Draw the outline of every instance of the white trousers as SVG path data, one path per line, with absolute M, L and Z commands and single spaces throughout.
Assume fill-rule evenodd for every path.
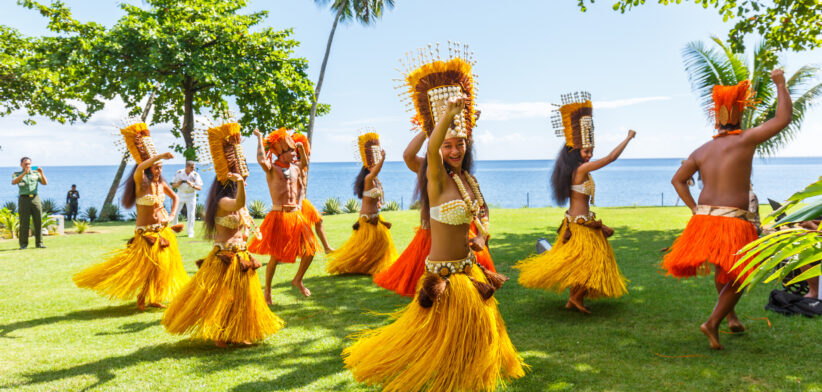
M 178 193 L 178 205 L 173 223 L 174 224 L 178 224 L 178 215 L 183 206 L 186 205 L 187 213 L 187 221 L 186 225 L 188 237 L 194 237 L 194 229 L 196 214 L 196 203 L 197 205 L 196 193 L 186 194 L 182 193 Z

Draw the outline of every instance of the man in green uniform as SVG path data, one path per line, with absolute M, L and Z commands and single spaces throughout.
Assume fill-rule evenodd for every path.
M 31 159 L 24 156 L 21 160 L 21 165 L 22 171 L 13 173 L 12 185 L 17 185 L 19 188 L 18 211 L 19 209 L 20 226 L 19 241 L 20 249 L 26 249 L 28 245 L 28 237 L 30 222 L 30 218 L 34 224 L 33 230 L 36 241 L 36 248 L 46 248 L 42 243 L 41 232 L 42 228 L 41 226 L 42 212 L 41 201 L 38 195 L 38 184 L 47 185 L 47 180 L 43 173 L 42 168 L 36 167 L 32 171 Z

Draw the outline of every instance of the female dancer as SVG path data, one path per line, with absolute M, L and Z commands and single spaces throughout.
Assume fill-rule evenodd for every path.
M 471 162 L 470 130 L 473 125 L 473 83 L 468 53 L 459 53 L 457 57 L 446 62 L 436 61 L 424 65 L 406 76 L 417 111 L 424 111 L 424 128 L 431 133 L 427 157 L 418 177 L 418 184 L 423 190 L 421 201 L 424 213 L 430 216 L 432 240 L 430 255 L 426 261 L 426 273 L 415 301 L 393 316 L 394 322 L 378 329 L 361 332 L 357 341 L 343 351 L 344 361 L 356 380 L 369 384 L 379 384 L 386 391 L 448 391 L 457 390 L 484 391 L 493 390 L 504 380 L 524 376 L 523 364 L 508 336 L 493 293 L 500 287 L 505 278 L 476 265 L 473 249 L 481 249 L 486 236 L 483 222 L 479 225 L 480 235 L 468 240 L 470 222 L 478 220 L 481 195 L 474 179 L 464 170 Z M 420 80 L 432 82 L 425 88 L 414 90 Z
M 334 251 L 329 245 L 323 225 L 322 217 L 314 205 L 307 199 L 306 194 L 307 186 L 302 186 L 302 196 L 301 212 L 307 221 L 314 224 L 315 231 L 323 247 L 326 255 Z M 291 136 L 294 143 L 301 143 L 304 148 L 306 156 L 306 161 L 310 161 L 310 144 L 307 137 L 301 133 L 293 132 Z M 301 170 L 301 176 L 303 184 L 307 184 L 308 178 L 308 165 Z M 295 158 L 295 163 L 299 162 L 302 158 L 298 149 Z
M 613 234 L 613 230 L 603 224 L 589 208 L 589 200 L 593 205 L 595 185 L 590 173 L 604 167 L 617 159 L 635 134 L 633 130 L 629 131 L 626 139 L 604 158 L 591 161 L 594 146 L 593 137 L 592 106 L 589 92 L 562 95 L 562 105 L 556 112 L 552 120 L 558 136 L 565 135 L 566 143 L 559 152 L 552 175 L 552 186 L 555 200 L 560 206 L 570 199 L 570 206 L 560 227 L 558 239 L 554 247 L 547 252 L 520 261 L 513 267 L 521 270 L 518 282 L 525 287 L 562 291 L 570 286 L 570 296 L 565 308 L 574 308 L 585 313 L 591 313 L 583 304 L 584 297 L 619 297 L 627 292 L 625 279 L 617 266 L 612 249 L 606 238 Z
M 385 151 L 380 149 L 378 133 L 370 132 L 359 136 L 358 141 L 359 151 L 363 166 L 354 183 L 354 194 L 362 200 L 359 220 L 353 225 L 353 231 L 352 235 L 341 248 L 328 255 L 326 270 L 329 274 L 341 274 L 352 273 L 373 275 L 387 268 L 397 256 L 395 248 L 389 231 L 391 224 L 383 219 L 379 212 L 383 202 L 383 189 L 378 177 L 385 159 Z
M 172 211 L 176 211 L 178 200 L 176 195 L 162 176 L 162 159 L 170 159 L 174 156 L 169 152 L 158 155 L 150 138 L 150 134 L 145 123 L 137 123 L 121 129 L 126 145 L 137 164 L 124 184 L 125 188 L 121 203 L 126 208 L 136 207 L 137 216 L 135 234 L 129 241 L 126 248 L 115 252 L 107 261 L 90 267 L 74 275 L 73 279 L 78 287 L 92 289 L 102 295 L 127 301 L 136 296 L 138 309 L 144 310 L 146 306 L 165 307 L 162 303 L 173 298 L 177 292 L 189 279 L 184 269 L 173 230 L 167 225 L 174 218 L 168 216 L 163 203 L 167 194 L 172 200 Z M 177 225 L 174 230 L 179 232 L 183 225 Z
M 207 130 L 210 149 L 216 175 L 206 203 L 205 228 L 205 237 L 215 241 L 215 246 L 206 258 L 197 261 L 198 271 L 194 277 L 171 303 L 162 320 L 167 331 L 173 334 L 190 334 L 195 338 L 211 340 L 219 347 L 226 347 L 228 343 L 250 344 L 276 332 L 284 326 L 284 322 L 270 311 L 265 302 L 256 271 L 261 265 L 248 252 L 245 245 L 250 230 L 255 226 L 246 208 L 245 179 L 249 174 L 240 143 L 241 137 L 239 124 L 231 122 Z
M 374 276 L 374 281 L 377 285 L 407 297 L 413 297 L 418 283 L 425 270 L 424 266 L 426 258 L 430 251 L 431 241 L 429 223 L 427 219 L 423 219 L 421 210 L 420 226 L 415 229 L 415 235 L 403 252 L 389 268 Z M 425 158 L 417 155 L 426 139 L 426 133 L 421 130 L 411 141 L 403 153 L 403 157 L 407 167 L 417 174 Z M 486 244 L 485 248 L 475 253 L 477 262 L 494 273 L 496 270 Z M 471 237 L 476 236 L 477 230 L 473 221 L 470 229 Z M 487 215 L 488 209 L 487 204 L 483 204 L 482 208 Z M 420 122 L 415 118 L 413 122 L 418 128 Z M 477 110 L 475 121 L 479 119 L 479 110 Z

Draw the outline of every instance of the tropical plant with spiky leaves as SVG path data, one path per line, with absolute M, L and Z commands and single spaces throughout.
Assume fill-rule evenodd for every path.
M 748 244 L 739 251 L 742 256 L 733 268 L 740 268 L 740 275 L 751 272 L 741 283 L 741 287 L 751 288 L 760 283 L 767 283 L 777 279 L 782 281 L 792 272 L 798 270 L 802 272 L 785 284 L 790 285 L 822 274 L 822 269 L 817 262 L 822 260 L 822 232 L 819 228 L 811 229 L 814 225 L 805 225 L 800 223 L 818 219 L 822 214 L 822 199 L 816 199 L 803 206 L 802 202 L 808 202 L 810 198 L 817 198 L 822 195 L 822 176 L 820 179 L 790 197 L 784 205 L 776 210 L 763 220 L 763 225 L 777 229 L 776 231 Z
M 714 85 L 733 85 L 747 79 L 751 80 L 751 88 L 754 93 L 755 105 L 742 114 L 741 129 L 748 129 L 759 125 L 775 116 L 777 105 L 776 87 L 770 80 L 770 70 L 759 59 L 763 58 L 763 53 L 772 50 L 768 43 L 763 41 L 756 46 L 751 56 L 733 52 L 730 47 L 717 37 L 711 37 L 715 45 L 710 46 L 700 41 L 689 42 L 682 51 L 685 67 L 693 90 L 699 97 L 700 103 L 708 117 L 712 120 L 711 109 L 713 108 L 712 89 Z M 771 156 L 799 134 L 806 113 L 815 103 L 822 93 L 822 82 L 818 82 L 820 67 L 817 65 L 806 65 L 801 67 L 785 82 L 793 101 L 793 118 L 787 127 L 769 140 L 757 146 L 757 151 L 760 156 Z

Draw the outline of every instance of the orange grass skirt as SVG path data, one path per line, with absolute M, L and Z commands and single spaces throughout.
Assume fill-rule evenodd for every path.
M 523 376 L 525 366 L 509 337 L 495 297 L 484 301 L 466 273 L 457 273 L 451 275 L 446 289 L 431 308 L 422 308 L 417 299 L 390 316 L 394 321 L 390 324 L 376 329 L 362 331 L 354 335 L 356 342 L 343 350 L 342 355 L 346 366 L 357 381 L 371 385 L 380 385 L 384 391 L 493 391 L 505 381 Z M 489 282 L 479 268 L 473 267 L 466 272 L 476 280 L 485 283 Z
M 311 225 L 306 219 L 301 211 L 271 211 L 266 216 L 259 229 L 263 239 L 252 237 L 248 244 L 248 250 L 252 253 L 270 255 L 277 261 L 281 263 L 295 263 L 297 256 L 304 257 L 314 255 L 319 247 L 318 243 L 313 233 Z
M 698 275 L 706 275 L 710 273 L 710 264 L 717 265 L 717 282 L 726 283 L 740 278 L 738 274 L 730 270 L 741 256 L 736 255 L 737 251 L 752 241 L 758 238 L 755 226 L 751 223 L 739 218 L 705 215 L 692 215 L 684 231 L 674 242 L 669 251 L 665 256 L 662 263 L 662 268 L 666 270 L 668 275 L 680 278 Z M 739 270 L 745 267 L 740 265 Z
M 320 214 L 313 204 L 305 197 L 302 202 L 301 212 L 305 218 L 309 223 L 314 224 L 321 222 L 322 218 Z

